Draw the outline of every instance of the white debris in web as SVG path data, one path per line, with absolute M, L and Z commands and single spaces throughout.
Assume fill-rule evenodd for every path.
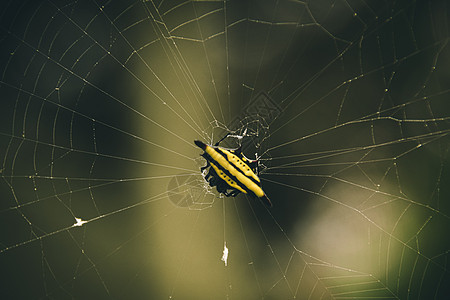
M 78 226 L 79 227 L 88 222 L 86 221 L 84 221 L 80 218 L 76 218 L 75 216 L 76 223 L 72 226 L 74 227 Z
M 227 265 L 227 263 L 229 250 L 226 245 L 226 241 L 224 244 L 224 247 L 223 254 L 221 259 L 224 263 L 226 267 Z
M 247 136 L 247 128 L 245 128 L 244 133 L 243 131 L 242 135 L 237 135 L 229 134 L 228 137 L 235 138 L 239 140 L 241 140 L 245 137 Z

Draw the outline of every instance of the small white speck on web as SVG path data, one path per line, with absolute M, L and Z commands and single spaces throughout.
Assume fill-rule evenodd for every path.
M 78 226 L 82 226 L 84 224 L 88 222 L 86 221 L 84 221 L 80 218 L 76 218 L 75 216 L 76 223 L 72 226 L 74 227 Z
M 226 241 L 224 244 L 224 247 L 223 254 L 221 259 L 224 263 L 226 267 L 227 265 L 227 263 L 229 250 L 226 245 Z

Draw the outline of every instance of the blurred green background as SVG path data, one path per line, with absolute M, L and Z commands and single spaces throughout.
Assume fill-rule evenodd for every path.
M 449 251 L 450 247 L 450 176 L 449 153 L 450 88 L 449 5 L 444 1 L 172 1 L 51 1 L 3 1 L 0 10 L 0 234 L 1 298 L 8 299 L 334 299 L 344 298 L 445 299 L 450 293 Z M 243 195 L 226 199 L 204 183 L 199 168 L 205 164 L 192 140 L 199 139 L 212 145 L 228 132 L 241 133 L 257 128 L 259 135 L 243 139 L 255 144 L 244 152 L 249 158 L 261 157 L 261 184 L 275 206 L 268 210 L 259 200 Z M 262 91 L 273 110 L 270 117 L 257 100 Z M 227 266 L 221 259 L 225 244 L 229 251 Z M 224 146 L 236 146 L 236 139 L 226 139 Z M 257 118 L 248 111 L 259 112 Z

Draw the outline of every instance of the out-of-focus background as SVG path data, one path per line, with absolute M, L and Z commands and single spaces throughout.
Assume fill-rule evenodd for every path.
M 359 1 L 337 0 L 301 1 L 179 1 L 167 0 L 145 1 L 2 1 L 0 11 L 0 239 L 1 299 L 365 299 L 443 299 L 449 295 L 450 207 L 450 64 L 449 25 L 450 7 L 446 1 Z M 229 132 L 222 146 L 235 148 L 242 144 L 246 157 L 260 159 L 260 179 L 274 206 L 268 209 L 258 200 L 241 194 L 234 198 L 221 196 L 205 182 L 199 168 L 206 164 L 193 142 L 196 138 L 212 145 Z

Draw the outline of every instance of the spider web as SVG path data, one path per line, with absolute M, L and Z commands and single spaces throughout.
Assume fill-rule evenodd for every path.
M 0 263 L 2 271 L 1 298 L 254 299 L 341 299 L 345 298 L 442 299 L 449 295 L 450 168 L 449 161 L 450 104 L 448 4 L 444 1 L 171 1 L 16 1 L 2 2 L 0 12 L 0 93 L 1 97 L 0 118 Z M 192 140 L 199 139 L 213 144 L 230 131 L 237 135 L 257 129 L 255 146 L 244 153 L 253 160 L 256 151 L 264 167 L 259 177 L 274 206 L 270 209 L 251 197 L 223 198 L 205 183 L 198 168 L 204 164 Z M 265 92 L 278 113 L 258 120 L 242 111 L 261 111 L 257 99 L 260 92 Z

